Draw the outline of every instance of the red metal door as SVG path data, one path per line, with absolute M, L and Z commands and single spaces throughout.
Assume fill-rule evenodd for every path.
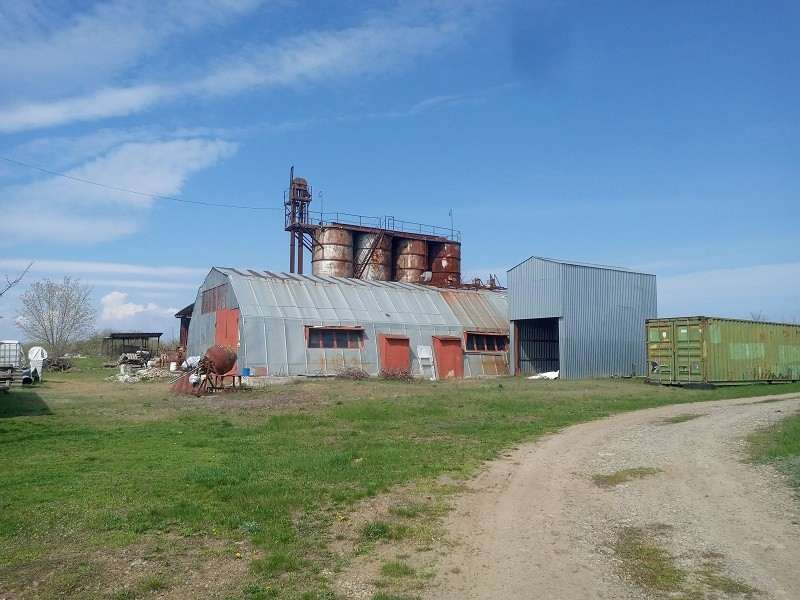
M 379 347 L 380 367 L 381 371 L 396 373 L 399 372 L 410 372 L 410 351 L 409 338 L 405 336 L 383 334 L 379 334 Z
M 239 347 L 239 309 L 235 308 L 233 309 L 220 309 L 216 311 L 215 330 L 215 344 L 230 346 L 238 355 Z M 238 372 L 238 360 L 229 372 Z
M 438 379 L 455 378 L 463 378 L 463 355 L 462 342 L 461 338 L 451 337 L 433 337 L 433 344 L 434 356 L 437 374 Z

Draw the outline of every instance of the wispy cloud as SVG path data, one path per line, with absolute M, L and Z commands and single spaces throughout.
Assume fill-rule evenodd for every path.
M 0 65 L 6 82 L 14 82 L 14 86 L 5 86 L 0 95 L 6 96 L 21 88 L 42 95 L 51 95 L 54 90 L 69 93 L 106 81 L 150 56 L 175 37 L 195 33 L 211 27 L 218 27 L 259 7 L 263 0 L 168 0 L 161 2 L 121 0 L 112 0 L 96 4 L 82 11 L 76 11 L 74 6 L 32 1 L 3 3 L 0 7 Z M 107 106 L 114 99 L 121 104 L 130 104 L 135 96 L 129 92 L 125 96 L 117 95 L 96 96 L 96 101 Z
M 8 186 L 0 190 L 0 209 L 6 212 L 7 233 L 3 242 L 8 243 L 22 239 L 48 239 L 58 241 L 88 243 L 110 240 L 137 231 L 149 208 L 155 201 L 153 197 L 136 195 L 82 184 L 58 177 L 50 177 L 28 184 Z M 68 175 L 114 186 L 118 188 L 130 188 L 151 194 L 166 196 L 179 194 L 189 176 L 231 155 L 236 151 L 237 145 L 228 141 L 216 139 L 193 138 L 151 142 L 132 142 L 123 144 L 105 154 L 68 171 Z M 30 214 L 37 214 L 35 229 L 30 226 Z
M 475 1 L 459 3 L 444 2 L 428 5 L 426 10 L 410 10 L 407 5 L 384 15 L 374 16 L 355 26 L 333 30 L 299 32 L 274 43 L 234 53 L 206 67 L 206 73 L 192 79 L 162 83 L 142 83 L 94 90 L 90 93 L 47 101 L 19 103 L 0 108 L 0 131 L 11 132 L 76 122 L 129 115 L 177 98 L 192 97 L 226 96 L 257 88 L 284 88 L 379 72 L 402 66 L 419 57 L 430 54 L 462 41 L 476 23 L 480 9 L 489 3 Z M 303 38 L 303 44 L 296 44 L 297 34 Z
M 156 266 L 139 264 L 93 261 L 77 261 L 42 259 L 35 258 L 0 259 L 0 270 L 20 270 L 32 262 L 31 272 L 48 273 L 55 273 L 73 275 L 97 274 L 125 276 L 136 275 L 153 277 L 174 278 L 188 278 L 192 279 L 205 276 L 207 268 L 161 265 Z

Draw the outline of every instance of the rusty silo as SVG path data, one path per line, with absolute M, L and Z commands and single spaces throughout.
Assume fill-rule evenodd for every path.
M 395 248 L 394 265 L 395 269 L 394 274 L 394 279 L 398 281 L 415 283 L 419 282 L 423 273 L 428 270 L 428 257 L 427 242 L 423 240 L 404 238 L 399 238 L 396 243 Z
M 457 242 L 433 242 L 429 244 L 430 252 L 430 259 L 431 283 L 434 285 L 445 286 L 456 285 L 460 283 L 461 279 L 461 244 Z
M 357 278 L 387 281 L 391 280 L 392 258 L 392 238 L 384 233 L 362 233 L 355 235 L 354 252 L 354 273 Z
M 315 231 L 312 258 L 312 271 L 313 275 L 344 277 L 353 277 L 353 233 L 346 229 L 335 227 L 325 227 Z

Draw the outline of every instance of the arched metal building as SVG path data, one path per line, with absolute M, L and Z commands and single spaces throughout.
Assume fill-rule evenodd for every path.
M 361 369 L 372 375 L 385 371 L 407 371 L 415 376 L 470 377 L 503 375 L 508 373 L 508 343 L 509 327 L 506 297 L 501 291 L 461 289 L 443 289 L 411 283 L 268 272 L 215 267 L 211 270 L 197 293 L 188 333 L 188 354 L 199 355 L 216 342 L 233 346 L 239 355 L 237 370 L 247 368 L 253 376 L 332 375 L 349 368 Z

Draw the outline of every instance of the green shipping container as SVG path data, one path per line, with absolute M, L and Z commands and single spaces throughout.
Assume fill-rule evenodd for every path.
M 664 384 L 709 383 L 783 382 L 800 380 L 800 325 L 771 323 L 707 317 L 686 317 L 646 320 L 647 357 L 649 368 L 648 380 Z

